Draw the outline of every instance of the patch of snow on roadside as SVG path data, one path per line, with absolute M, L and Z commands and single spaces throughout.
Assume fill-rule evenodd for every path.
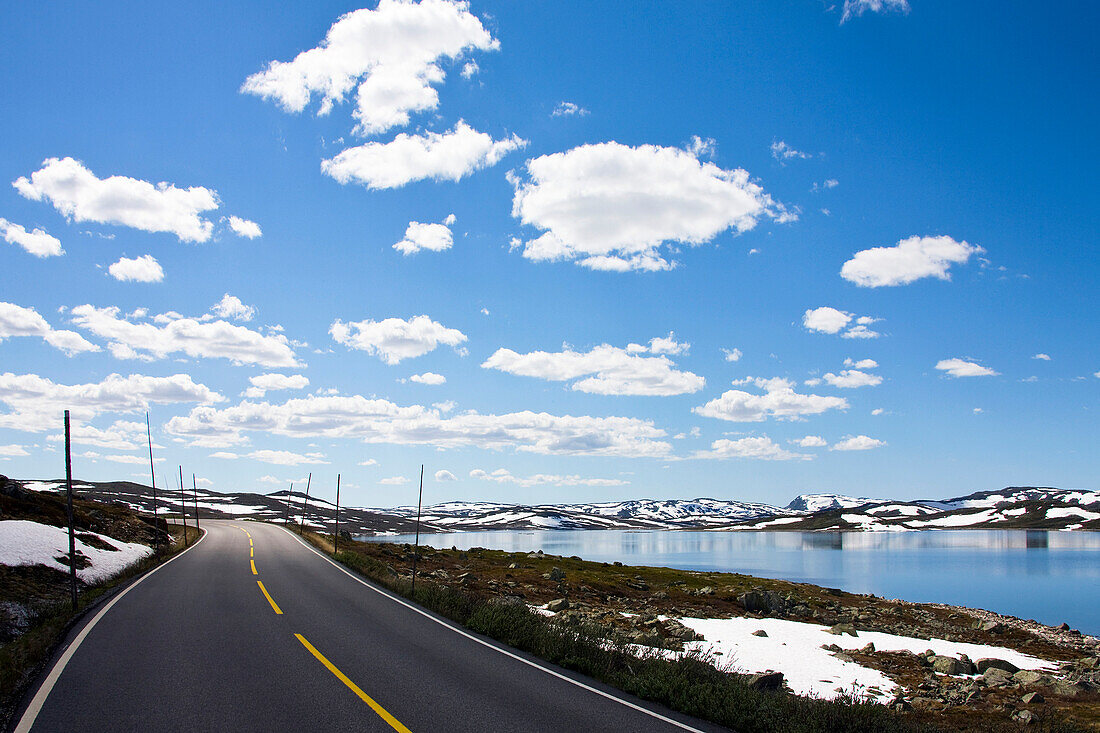
M 1100 513 L 1072 507 L 1057 508 L 1053 507 L 1046 510 L 1046 519 L 1071 518 L 1080 518 L 1089 521 L 1096 519 L 1100 519 Z
M 68 566 L 54 559 L 59 557 L 68 559 L 68 532 L 66 528 L 56 527 L 25 520 L 0 520 L 0 564 L 9 566 L 44 565 L 68 573 Z M 76 539 L 76 549 L 90 561 L 91 566 L 77 570 L 77 577 L 86 583 L 95 583 L 113 576 L 135 562 L 154 553 L 152 548 L 138 543 L 127 543 L 99 534 L 81 530 Z M 117 548 L 113 551 L 95 548 L 81 541 L 79 534 L 93 534 L 108 545 Z
M 937 639 L 926 640 L 878 632 L 859 631 L 857 637 L 832 635 L 821 625 L 770 618 L 699 619 L 689 617 L 678 620 L 704 637 L 705 641 L 684 643 L 685 650 L 706 653 L 721 652 L 721 659 L 745 673 L 780 671 L 794 693 L 833 699 L 856 689 L 879 703 L 891 699 L 897 685 L 882 673 L 855 663 L 842 661 L 821 647 L 830 643 L 848 650 L 856 650 L 871 642 L 878 651 L 907 651 L 921 653 L 929 649 L 941 655 L 957 657 L 966 653 L 971 659 L 996 658 L 1010 662 L 1021 669 L 1050 670 L 1056 667 L 1054 663 L 1001 647 L 948 641 Z M 756 630 L 765 630 L 767 637 L 752 636 Z

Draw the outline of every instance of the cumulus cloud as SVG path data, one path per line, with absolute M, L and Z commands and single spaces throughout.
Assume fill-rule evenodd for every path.
M 524 257 L 533 261 L 570 260 L 590 269 L 617 271 L 637 270 L 662 271 L 674 266 L 661 253 L 665 245 L 706 243 L 730 227 L 739 233 L 752 229 L 763 216 L 779 219 L 791 216 L 742 170 L 724 170 L 682 149 L 649 145 L 630 147 L 613 141 L 579 147 L 527 161 L 525 177 L 509 175 L 515 189 L 512 216 L 545 232 L 525 242 L 515 241 L 514 248 L 522 247 Z
M 219 302 L 213 305 L 210 312 L 216 316 L 233 320 L 246 322 L 252 320 L 255 314 L 255 308 L 244 304 L 239 298 L 226 293 Z
M 380 0 L 376 9 L 360 9 L 345 14 L 334 23 L 319 46 L 300 53 L 290 62 L 272 61 L 266 70 L 247 77 L 240 91 L 277 102 L 287 112 L 301 112 L 316 94 L 320 101 L 318 115 L 325 115 L 354 89 L 356 133 L 374 134 L 409 123 L 411 113 L 437 109 L 439 102 L 436 86 L 446 79 L 441 60 L 453 60 L 472 50 L 489 51 L 500 46 L 469 9 L 468 3 L 445 0 L 423 0 L 417 4 L 401 0 Z
M 735 440 L 727 439 L 720 439 L 712 442 L 710 451 L 697 451 L 692 457 L 702 459 L 746 458 L 760 460 L 810 460 L 814 456 L 789 451 L 783 448 L 766 436 L 748 437 Z
M 876 368 L 880 365 L 874 360 L 869 358 L 856 361 L 850 358 L 846 358 L 843 365 L 863 370 Z
M 696 392 L 705 386 L 705 379 L 691 372 L 677 370 L 674 363 L 664 353 L 680 353 L 688 346 L 674 342 L 671 332 L 667 339 L 652 339 L 649 348 L 634 343 L 624 349 L 604 344 L 585 352 L 576 352 L 564 344 L 561 352 L 538 351 L 522 354 L 506 348 L 499 349 L 482 364 L 482 368 L 494 369 L 512 374 L 538 378 L 550 381 L 564 381 L 577 380 L 570 386 L 574 391 L 610 395 L 666 396 Z M 646 350 L 659 355 L 653 356 L 641 356 Z
M 243 238 L 254 239 L 262 236 L 262 231 L 259 225 L 255 222 L 235 216 L 229 216 L 227 220 L 229 227 L 234 233 Z
M 0 217 L 0 234 L 7 242 L 21 247 L 27 252 L 38 257 L 58 256 L 64 254 L 60 240 L 41 229 L 37 228 L 29 232 L 21 225 L 13 223 Z
M 125 282 L 161 282 L 164 278 L 164 272 L 158 261 L 149 254 L 133 258 L 122 257 L 117 261 L 109 266 L 108 271 L 111 276 L 117 280 Z
M 780 140 L 773 140 L 770 149 L 773 158 L 782 163 L 792 159 L 808 159 L 813 157 L 811 154 L 800 151 L 794 148 L 784 141 Z
M 434 477 L 437 482 L 452 481 L 456 481 L 457 477 L 451 472 L 447 470 L 440 470 L 434 473 Z
M 573 116 L 585 116 L 589 114 L 588 110 L 572 102 L 566 101 L 561 101 L 554 109 L 551 114 L 552 117 Z
M 8 445 L 0 445 L 0 457 L 21 457 L 31 455 L 22 446 L 15 444 L 10 444 Z
M 938 370 L 946 372 L 949 376 L 958 377 L 995 376 L 999 373 L 990 368 L 981 365 L 975 362 L 958 358 L 952 358 L 939 361 L 934 367 Z
M 809 309 L 804 312 L 802 323 L 807 330 L 828 334 L 836 334 L 842 331 L 842 338 L 856 339 L 877 338 L 880 334 L 870 329 L 869 325 L 878 320 L 867 315 L 858 317 L 851 313 L 826 306 L 813 309 Z
M 771 417 L 781 420 L 799 420 L 808 415 L 820 414 L 831 409 L 846 409 L 850 406 L 845 398 L 796 393 L 792 381 L 780 378 L 765 379 L 749 377 L 734 384 L 752 384 L 763 390 L 764 394 L 754 394 L 741 390 L 730 390 L 701 406 L 693 408 L 694 414 L 735 422 L 759 422 Z
M 824 438 L 816 435 L 808 435 L 796 441 L 793 441 L 803 448 L 822 447 L 828 445 Z
M 372 142 L 344 150 L 332 158 L 322 161 L 322 172 L 342 184 L 357 183 L 373 190 L 399 188 L 411 182 L 429 179 L 436 181 L 458 181 L 478 170 L 493 166 L 509 153 L 527 146 L 527 141 L 514 134 L 510 137 L 494 140 L 491 135 L 475 130 L 460 119 L 452 130 L 444 133 L 426 132 L 420 135 L 399 134 L 388 143 Z
M 1038 360 L 1051 361 L 1051 357 L 1047 354 L 1043 353 L 1036 353 L 1031 359 Z
M 121 225 L 144 231 L 172 233 L 183 242 L 204 242 L 210 239 L 214 224 L 201 216 L 204 212 L 217 209 L 220 203 L 216 191 L 202 187 L 179 188 L 169 183 L 154 184 L 147 181 L 121 176 L 100 179 L 80 162 L 70 157 L 62 159 L 50 158 L 28 178 L 22 176 L 12 184 L 20 194 L 29 199 L 49 202 L 70 221 Z
M 908 13 L 910 9 L 908 0 L 844 0 L 842 12 L 841 25 L 853 18 L 861 16 L 866 12 L 880 13 L 890 11 L 904 13 Z
M 849 436 L 835 443 L 830 449 L 836 451 L 856 451 L 867 450 L 883 446 L 886 442 L 864 435 Z
M 12 337 L 38 337 L 70 356 L 80 353 L 100 351 L 100 347 L 88 341 L 74 331 L 56 330 L 33 308 L 28 308 L 6 302 L 0 302 L 0 341 Z
M 71 442 L 76 446 L 92 446 L 121 451 L 143 448 L 147 445 L 146 425 L 144 422 L 116 420 L 107 429 L 100 429 L 86 423 L 73 421 L 70 428 Z M 57 433 L 46 437 L 49 442 L 61 442 L 65 439 L 63 433 Z
M 867 386 L 876 386 L 882 383 L 883 380 L 881 376 L 872 374 L 856 369 L 850 369 L 846 370 L 842 370 L 839 374 L 827 373 L 823 375 L 824 381 L 833 386 L 839 388 L 855 388 Z
M 215 403 L 226 398 L 194 380 L 187 374 L 177 374 L 167 377 L 155 377 L 133 374 L 126 377 L 113 373 L 98 383 L 64 385 L 34 374 L 19 375 L 8 372 L 0 375 L 0 404 L 7 406 L 8 412 L 0 414 L 0 428 L 37 432 L 56 429 L 59 417 L 65 409 L 70 409 L 74 420 L 86 422 L 103 413 L 132 413 L 148 409 L 151 404 Z
M 603 487 L 627 485 L 629 481 L 617 479 L 587 478 L 578 475 L 536 474 L 525 477 L 516 476 L 506 469 L 501 468 L 490 472 L 480 469 L 471 470 L 469 474 L 471 478 L 503 484 L 509 484 L 526 488 L 545 485 L 562 486 L 598 486 Z
M 723 348 L 722 350 L 725 355 L 725 361 L 730 362 L 736 362 L 740 360 L 743 354 L 741 350 L 737 348 L 733 348 L 732 350 Z
M 391 477 L 379 479 L 378 484 L 383 485 L 403 485 L 409 483 L 410 481 L 407 477 L 401 476 L 395 476 Z
M 426 250 L 438 252 L 450 249 L 453 243 L 453 235 L 448 225 L 454 223 L 453 215 L 447 218 L 444 223 L 425 223 L 410 221 L 403 239 L 393 245 L 393 249 L 407 256 L 422 250 Z
M 130 320 L 122 316 L 118 307 L 99 308 L 86 304 L 72 308 L 72 320 L 77 326 L 109 341 L 108 348 L 117 359 L 157 359 L 180 353 L 196 358 L 225 358 L 236 364 L 252 364 L 272 368 L 301 367 L 286 337 L 280 334 L 265 335 L 222 320 L 204 321 L 169 313 L 155 317 L 154 322 Z
M 527 411 L 496 415 L 470 411 L 448 416 L 445 410 L 418 405 L 400 406 L 383 399 L 371 399 L 358 395 L 313 395 L 276 404 L 245 402 L 223 409 L 199 405 L 186 416 L 171 418 L 166 427 L 169 433 L 198 444 L 225 446 L 247 442 L 247 433 L 256 432 L 295 438 L 356 439 L 368 444 L 421 445 L 442 448 L 473 446 L 490 450 L 509 448 L 524 452 L 552 455 L 598 455 L 627 457 L 666 456 L 672 446 L 662 439 L 666 433 L 649 421 L 624 417 L 561 416 Z
M 860 251 L 843 265 L 840 273 L 843 278 L 862 287 L 875 287 L 904 285 L 926 277 L 935 277 L 942 280 L 950 280 L 949 268 L 953 264 L 965 264 L 973 254 L 985 252 L 982 248 L 944 235 L 932 237 L 913 236 L 899 241 L 894 247 L 877 247 Z
M 264 449 L 250 452 L 246 457 L 265 463 L 276 465 L 293 466 L 305 464 L 327 464 L 330 462 L 325 460 L 324 454 L 317 452 L 312 452 L 304 455 L 289 451 Z
M 309 385 L 309 379 L 302 375 L 285 375 L 277 373 L 268 373 L 248 378 L 251 385 L 242 395 L 248 398 L 261 398 L 269 391 L 275 391 L 293 389 L 302 389 Z
M 447 381 L 445 376 L 431 372 L 426 372 L 422 374 L 415 374 L 409 377 L 409 381 L 416 383 L 427 385 L 442 385 Z
M 480 71 L 479 65 L 475 61 L 471 60 L 464 64 L 460 73 L 463 78 L 470 79 Z
M 457 329 L 448 328 L 424 315 L 420 315 L 407 320 L 396 318 L 388 318 L 381 321 L 367 320 L 345 323 L 337 319 L 331 326 L 329 332 L 337 343 L 378 356 L 387 364 L 394 365 L 405 359 L 417 357 L 434 350 L 441 344 L 456 347 L 467 340 L 467 336 Z

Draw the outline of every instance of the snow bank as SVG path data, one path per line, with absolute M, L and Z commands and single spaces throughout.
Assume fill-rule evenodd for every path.
M 9 566 L 44 565 L 68 573 L 69 567 L 54 558 L 68 558 L 68 529 L 23 520 L 0 520 L 0 564 Z M 75 546 L 91 563 L 87 568 L 77 570 L 77 577 L 87 583 L 95 583 L 106 579 L 118 573 L 135 562 L 154 553 L 150 547 L 137 543 L 128 543 L 95 533 L 80 531 L 77 535 Z M 92 534 L 116 550 L 97 549 L 81 541 L 79 534 Z
M 796 694 L 831 699 L 855 690 L 881 703 L 892 698 L 897 685 L 882 673 L 853 662 L 842 661 L 821 647 L 832 643 L 847 650 L 856 650 L 872 642 L 877 651 L 907 651 L 918 653 L 931 649 L 937 654 L 956 657 L 964 653 L 972 659 L 997 658 L 1010 662 L 1021 669 L 1038 670 L 1055 669 L 1054 663 L 1001 647 L 948 641 L 937 639 L 928 640 L 877 632 L 859 631 L 857 637 L 832 635 L 821 625 L 770 618 L 755 619 L 749 618 L 715 619 L 679 618 L 680 622 L 703 636 L 706 641 L 685 643 L 685 651 L 720 653 L 719 663 L 731 664 L 735 670 L 747 673 L 781 671 L 790 687 Z M 752 636 L 756 630 L 766 631 L 767 637 Z

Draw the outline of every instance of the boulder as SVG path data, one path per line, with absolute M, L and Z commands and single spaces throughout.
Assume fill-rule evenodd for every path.
M 778 592 L 755 589 L 736 595 L 736 601 L 747 611 L 759 613 L 772 614 L 783 612 L 787 605 L 786 601 Z
M 1028 725 L 1035 722 L 1037 720 L 1037 716 L 1030 711 L 1025 709 L 1026 710 L 1020 710 L 1013 714 L 1013 719 L 1024 725 Z
M 1025 685 L 1032 685 L 1041 682 L 1043 678 L 1043 674 L 1030 670 L 1021 670 L 1013 673 L 1013 679 L 1018 682 Z
M 767 632 L 761 629 L 762 630 L 757 630 L 753 632 L 752 633 L 753 636 L 760 637 L 768 637 L 768 636 Z
M 569 601 L 565 598 L 559 598 L 550 601 L 546 606 L 546 610 L 556 613 L 563 611 L 569 608 Z
M 1011 674 L 1002 669 L 994 667 L 989 667 L 981 675 L 988 685 L 993 686 L 1006 686 L 1014 681 Z
M 560 581 L 565 579 L 566 575 L 561 569 L 557 567 L 553 567 L 549 573 L 543 574 L 543 578 L 553 581 Z
M 1037 692 L 1030 692 L 1022 696 L 1021 701 L 1025 704 L 1040 704 L 1045 702 L 1045 700 L 1041 694 Z
M 1007 661 L 994 658 L 979 659 L 976 663 L 976 667 L 979 674 L 984 674 L 988 669 L 993 668 L 999 669 L 1004 671 L 1011 675 L 1019 671 L 1019 668 Z
M 982 631 L 995 634 L 999 634 L 1005 632 L 1005 626 L 998 622 L 989 620 L 982 623 L 980 628 Z
M 784 680 L 784 676 L 782 672 L 769 672 L 751 675 L 748 680 L 749 686 L 755 689 L 762 690 L 778 690 L 782 685 Z
M 854 637 L 858 637 L 858 633 L 854 627 L 850 624 L 841 623 L 833 626 L 828 629 L 827 632 L 834 635 L 842 635 L 846 634 Z
M 1075 698 L 1087 692 L 1088 688 L 1083 684 L 1066 680 L 1055 680 L 1051 688 L 1053 693 L 1062 697 Z
M 935 672 L 947 675 L 960 675 L 965 673 L 964 665 L 957 659 L 952 657 L 937 655 L 932 660 L 932 667 Z

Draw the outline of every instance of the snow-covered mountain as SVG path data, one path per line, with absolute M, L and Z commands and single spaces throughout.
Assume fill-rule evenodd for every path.
M 1100 529 L 1100 492 L 1039 487 L 1010 487 L 942 500 L 902 501 L 853 497 L 836 494 L 806 494 L 798 496 L 785 507 L 711 498 L 655 500 L 645 499 L 614 502 L 524 505 L 493 502 L 447 502 L 422 508 L 420 532 L 561 529 L 642 529 L 846 531 L 906 531 L 928 529 L 994 528 L 1015 529 Z M 242 517 L 297 523 L 304 519 L 307 526 L 333 530 L 336 508 L 328 501 L 285 491 L 268 494 L 216 492 L 200 488 L 197 501 L 203 517 Z M 354 534 L 382 534 L 411 533 L 415 525 L 416 506 L 388 508 L 340 507 L 340 527 Z M 144 511 L 152 511 L 151 489 L 131 482 L 77 482 L 73 488 L 91 498 L 120 502 Z M 158 498 L 158 511 L 179 512 L 181 498 L 178 491 L 160 491 Z M 63 481 L 23 481 L 27 489 L 60 490 Z M 187 510 L 193 515 L 195 498 L 189 494 Z

